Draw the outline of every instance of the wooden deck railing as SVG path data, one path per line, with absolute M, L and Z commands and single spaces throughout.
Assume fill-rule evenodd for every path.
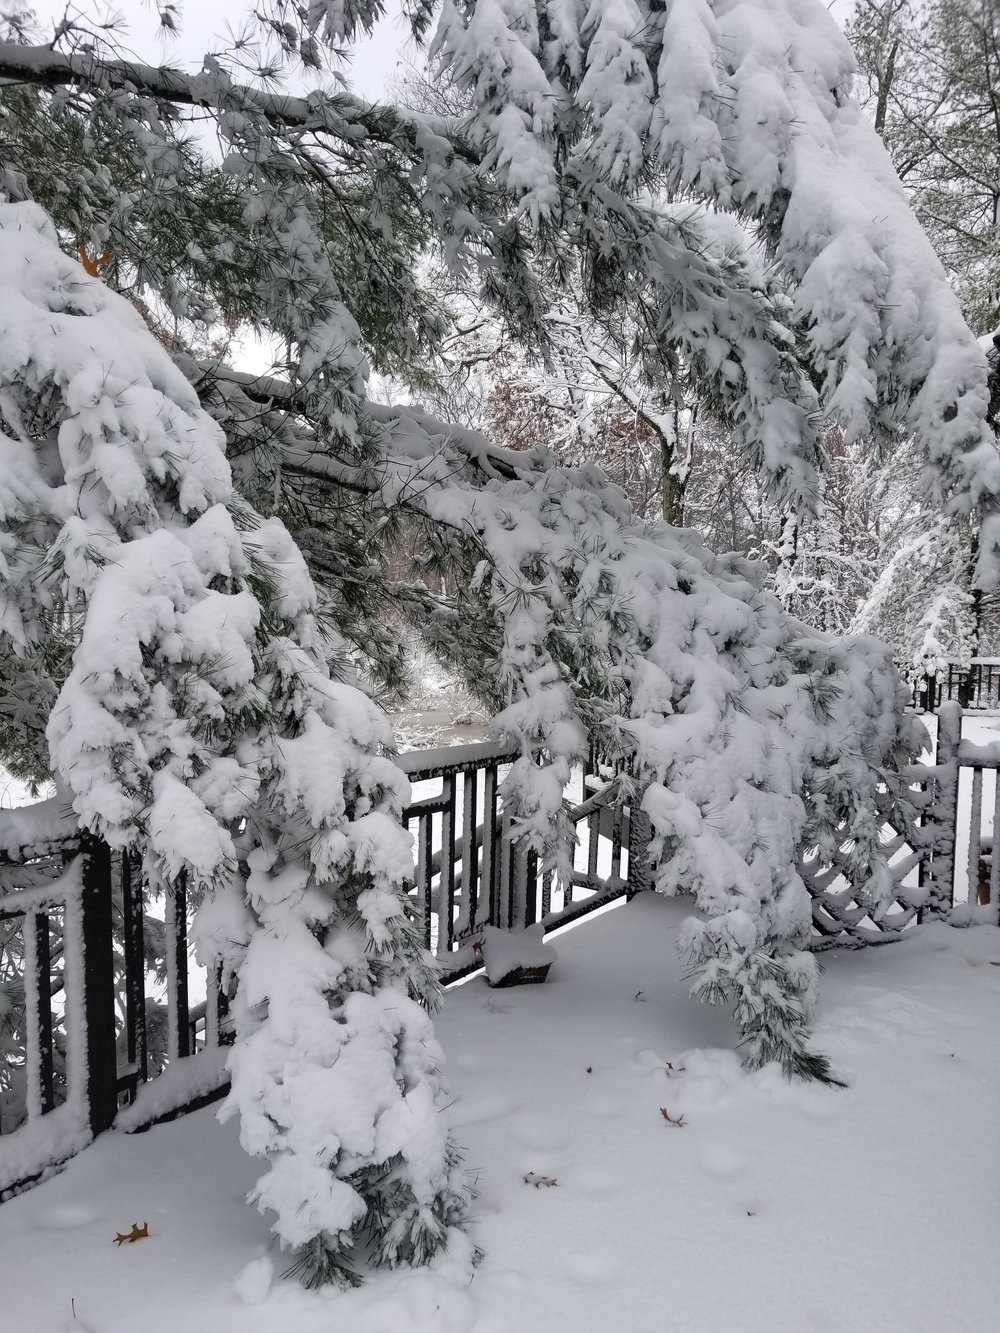
M 567 811 L 579 830 L 573 878 L 563 888 L 554 885 L 551 875 L 540 871 L 536 857 L 513 841 L 499 798 L 500 785 L 517 752 L 488 742 L 442 750 L 409 752 L 399 759 L 415 790 L 403 817 L 415 836 L 416 854 L 415 877 L 411 892 L 423 929 L 425 946 L 437 956 L 445 982 L 464 976 L 480 965 L 471 947 L 486 925 L 518 930 L 540 922 L 550 931 L 646 885 L 645 848 L 650 838 L 646 817 L 620 801 L 614 772 L 594 760 L 578 774 L 578 798 Z
M 0 815 L 0 983 L 14 999 L 7 1006 L 12 1052 L 0 1079 L 0 1201 L 44 1177 L 113 1123 L 132 1132 L 211 1100 L 225 1091 L 224 1045 L 231 1039 L 227 1000 L 217 973 L 197 966 L 188 945 L 190 910 L 183 875 L 171 887 L 162 903 L 148 903 L 138 862 L 75 830 L 70 815 L 39 806 Z M 581 832 L 576 869 L 570 884 L 559 890 L 512 838 L 499 798 L 500 783 L 516 755 L 502 746 L 487 744 L 406 754 L 400 760 L 415 788 L 404 818 L 415 834 L 416 868 L 410 892 L 427 946 L 439 960 L 445 983 L 466 975 L 479 964 L 471 946 L 485 924 L 513 928 L 539 922 L 551 929 L 622 896 L 636 877 L 646 835 L 627 808 L 610 806 L 616 791 L 611 772 L 597 767 L 580 775 L 579 800 L 570 811 Z
M 226 1077 L 217 1049 L 226 1039 L 223 1020 L 226 1006 L 217 978 L 194 964 L 187 946 L 188 908 L 183 880 L 172 886 L 162 921 L 151 917 L 148 924 L 163 939 L 160 960 L 167 978 L 160 984 L 146 946 L 146 905 L 137 863 L 87 834 L 65 833 L 37 845 L 0 849 L 0 982 L 23 1003 L 6 1005 L 7 1049 L 0 1084 L 0 1200 L 45 1176 L 128 1110 L 128 1128 L 137 1129 L 223 1091 Z M 164 1085 L 153 1099 L 144 1095 L 168 1065 L 172 1071 L 172 1100 Z M 189 1006 L 191 979 L 196 974 L 204 1000 Z M 149 1023 L 166 1028 L 164 1041 L 150 1042 Z
M 161 919 L 151 916 L 136 863 L 64 825 L 24 812 L 12 825 L 30 830 L 19 840 L 0 816 L 0 993 L 8 1013 L 21 1009 L 10 1033 L 24 1054 L 8 1061 L 0 1085 L 0 1200 L 45 1176 L 111 1124 L 134 1131 L 210 1100 L 224 1091 L 228 1001 L 216 973 L 195 967 L 188 945 L 189 905 L 182 878 L 168 892 Z M 577 833 L 573 874 L 560 886 L 512 836 L 499 793 L 516 753 L 489 743 L 401 756 L 413 790 L 403 817 L 415 836 L 416 860 L 409 894 L 427 946 L 437 958 L 446 984 L 480 966 L 473 945 L 486 924 L 516 930 L 540 922 L 548 931 L 649 886 L 649 820 L 626 800 L 627 784 L 593 756 L 564 797 Z M 812 895 L 817 948 L 893 940 L 922 916 L 948 916 L 957 900 L 974 919 L 998 919 L 1000 864 L 991 858 L 1000 812 L 1000 747 L 976 747 L 960 740 L 961 709 L 950 703 L 939 714 L 937 755 L 908 774 L 921 815 L 909 830 L 884 829 L 895 894 L 889 912 L 878 920 L 854 897 L 835 854 L 822 861 L 806 854 L 800 868 Z M 971 781 L 970 825 L 958 829 L 959 789 Z M 958 833 L 969 841 L 956 871 Z M 156 938 L 157 965 L 147 949 L 147 936 Z
M 973 658 L 968 665 L 950 664 L 935 675 L 926 675 L 913 686 L 914 706 L 924 713 L 934 713 L 942 703 L 957 702 L 964 710 L 979 711 L 1000 711 L 1000 658 Z

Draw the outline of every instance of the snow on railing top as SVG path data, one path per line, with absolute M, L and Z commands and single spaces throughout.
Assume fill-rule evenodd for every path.
M 506 740 L 489 740 L 461 745 L 411 750 L 398 755 L 394 762 L 412 779 L 439 776 L 476 765 L 497 762 L 514 762 L 521 753 Z
M 23 859 L 28 856 L 48 853 L 79 835 L 79 824 L 68 800 L 63 796 L 56 796 L 28 806 L 0 810 L 0 852 L 10 859 Z
M 970 740 L 962 740 L 958 750 L 957 758 L 960 765 L 974 767 L 1000 767 L 1000 741 L 977 743 Z
M 79 895 L 83 885 L 81 858 L 76 855 L 62 871 L 53 877 L 9 891 L 0 889 L 0 920 L 20 917 L 30 913 L 44 912 L 64 904 Z

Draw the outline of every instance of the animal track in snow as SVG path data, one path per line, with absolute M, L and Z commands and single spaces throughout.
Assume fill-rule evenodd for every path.
M 528 1148 L 542 1150 L 549 1149 L 561 1143 L 565 1137 L 565 1128 L 553 1118 L 527 1112 L 521 1112 L 512 1116 L 508 1123 L 511 1135 L 519 1143 Z
M 667 1063 L 662 1055 L 646 1047 L 635 1051 L 631 1058 L 632 1064 L 643 1073 L 662 1075 Z
M 584 1108 L 587 1113 L 597 1118 L 604 1119 L 610 1119 L 618 1116 L 624 1112 L 623 1102 L 611 1097 L 594 1096 L 587 1099 L 584 1103 Z
M 51 1230 L 65 1230 L 83 1227 L 97 1220 L 99 1216 L 98 1211 L 90 1206 L 82 1204 L 64 1204 L 39 1210 L 36 1216 L 36 1224 L 40 1229 Z
M 450 1119 L 453 1126 L 458 1127 L 483 1123 L 506 1116 L 515 1109 L 516 1103 L 513 1098 L 502 1094 L 475 1094 L 459 1098 L 451 1108 Z

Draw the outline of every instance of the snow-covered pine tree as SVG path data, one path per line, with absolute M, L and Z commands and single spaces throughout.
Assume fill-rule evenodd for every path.
M 901 770 L 921 749 L 922 728 L 904 713 L 906 698 L 886 647 L 872 639 L 836 640 L 792 621 L 762 587 L 765 569 L 737 557 L 713 557 L 691 533 L 637 521 L 619 494 L 590 469 L 560 469 L 542 450 L 518 458 L 440 427 L 439 474 L 449 485 L 420 487 L 419 502 L 428 514 L 466 534 L 479 558 L 469 597 L 424 630 L 457 670 L 473 661 L 495 682 L 496 727 L 532 749 L 542 737 L 547 766 L 521 765 L 507 795 L 524 835 L 550 868 L 567 870 L 559 823 L 561 779 L 588 736 L 635 775 L 654 829 L 653 862 L 657 889 L 692 892 L 702 913 L 684 937 L 695 965 L 695 993 L 734 1007 L 748 1065 L 778 1060 L 789 1075 L 829 1078 L 826 1062 L 807 1048 L 807 1023 L 815 988 L 815 967 L 807 949 L 812 916 L 796 862 L 809 849 L 842 847 L 844 872 L 877 916 L 890 905 L 891 878 L 880 846 L 884 824 L 906 828 L 913 815 Z M 428 474 L 427 423 L 403 411 L 397 415 L 396 457 L 387 460 L 403 492 L 417 460 L 422 481 Z M 457 437 L 467 458 L 479 453 L 479 470 L 464 466 L 450 442 Z
M 850 96 L 851 50 L 819 5 L 780 3 L 765 7 L 685 0 L 640 15 L 642 38 L 615 32 L 615 22 L 570 5 L 550 14 L 544 2 L 510 15 L 498 0 L 444 8 L 436 48 L 457 81 L 476 89 L 474 121 L 368 106 L 343 92 L 300 99 L 238 85 L 216 58 L 197 76 L 114 61 L 94 35 L 76 53 L 8 44 L 0 50 L 0 69 L 35 86 L 73 86 L 88 115 L 110 116 L 142 170 L 159 183 L 141 201 L 166 218 L 185 169 L 178 147 L 178 108 L 196 104 L 215 115 L 230 153 L 224 166 L 255 198 L 256 236 L 271 252 L 293 236 L 270 211 L 289 188 L 300 231 L 313 208 L 303 208 L 305 181 L 323 181 L 335 195 L 345 142 L 371 176 L 371 222 L 385 221 L 389 187 L 420 180 L 419 208 L 449 263 L 484 274 L 485 290 L 521 336 L 546 342 L 538 265 L 579 268 L 585 297 L 597 310 L 631 302 L 652 342 L 673 344 L 738 426 L 744 443 L 786 505 L 806 508 L 815 501 L 818 449 L 810 375 L 822 377 L 821 407 L 842 416 L 849 433 L 908 425 L 928 466 L 924 480 L 938 498 L 961 512 L 1000 493 L 1000 462 L 983 422 L 985 367 L 880 145 Z M 342 4 L 313 4 L 304 16 L 285 2 L 268 6 L 289 53 L 324 32 L 342 32 L 346 40 L 372 20 L 373 6 Z M 777 268 L 768 269 L 718 241 L 703 209 L 661 206 L 672 190 L 732 211 L 757 230 Z M 290 270 L 298 295 L 343 302 L 343 282 L 311 276 L 302 236 Z M 344 409 L 358 390 L 349 355 L 331 381 Z M 647 92 L 636 104 L 615 83 L 638 78 Z M 981 548 L 983 579 L 993 578 L 993 545 L 988 535 Z M 191 313 L 165 274 L 160 284 L 180 314 Z M 296 328 L 289 299 L 274 295 L 293 340 Z M 225 253 L 190 254 L 205 274 Z M 539 167 L 523 190 L 519 175 L 531 157 Z M 594 114 L 594 107 L 615 108 L 615 128 Z M 638 49 L 653 73 L 639 77 Z M 517 144 L 526 152 L 510 177 Z M 349 411 L 337 424 L 351 438 Z M 119 220 L 137 204 L 120 200 Z M 496 53 L 509 44 L 509 69 Z M 344 325 L 344 349 L 356 335 Z
M 738 445 L 739 425 L 728 418 L 725 406 L 706 398 L 695 367 L 682 363 L 671 340 L 648 344 L 643 325 L 616 312 L 606 320 L 581 298 L 582 280 L 573 274 L 566 295 L 553 290 L 546 319 L 551 341 L 551 361 L 544 367 L 520 357 L 492 328 L 480 305 L 465 313 L 464 323 L 474 331 L 464 347 L 459 337 L 451 342 L 460 402 L 498 435 L 519 442 L 545 431 L 564 459 L 585 458 L 587 449 L 646 506 L 650 494 L 647 434 L 660 438 L 663 461 L 669 465 L 663 493 L 672 521 L 690 523 L 704 534 L 713 550 L 736 549 L 766 556 L 776 570 L 781 598 L 792 613 L 817 626 L 841 631 L 850 625 L 872 589 L 880 568 L 924 521 L 935 526 L 941 518 L 938 499 L 920 504 L 921 449 L 903 433 L 878 429 L 848 441 L 837 427 L 825 433 L 814 512 L 790 516 L 780 508 L 760 471 L 749 466 Z M 410 77 L 401 88 L 416 95 L 417 105 L 439 110 L 455 103 L 470 116 L 476 109 L 476 85 L 468 81 L 463 95 Z M 941 631 L 934 651 L 940 656 L 952 638 L 947 598 L 938 598 L 938 606 L 906 606 L 915 625 L 924 617 Z M 638 428 L 629 432 L 630 459 L 620 459 L 618 451 L 629 446 L 614 432 L 596 427 L 608 417 L 603 397 L 627 406 Z M 707 215 L 736 252 L 748 250 L 748 234 L 738 214 L 718 211 Z M 890 34 L 897 76 L 908 51 Z M 911 634 L 891 641 L 905 660 L 912 656 Z M 902 10 L 906 5 L 870 5 L 865 12 L 870 16 Z M 969 604 L 970 562 L 958 608 Z M 680 428 L 691 417 L 690 405 L 698 405 L 696 430 Z M 912 589 L 914 597 L 931 585 L 920 579 Z M 963 527 L 962 501 L 953 524 Z M 670 194 L 666 183 L 658 180 L 660 197 Z M 766 286 L 764 267 L 758 263 L 759 283 Z M 990 340 L 981 340 L 989 355 L 996 356 Z M 494 357 L 483 353 L 492 338 Z
M 229 1110 L 240 1114 L 243 1146 L 269 1164 L 254 1193 L 308 1283 L 355 1280 L 352 1262 L 426 1262 L 465 1213 L 466 1195 L 444 1115 L 442 1061 L 427 1011 L 437 1002 L 435 975 L 413 928 L 401 886 L 411 867 L 409 840 L 399 821 L 406 781 L 383 751 L 392 745 L 385 718 L 351 681 L 337 634 L 317 616 L 316 595 L 303 559 L 279 520 L 263 520 L 233 490 L 221 432 L 133 307 L 59 250 L 54 228 L 36 203 L 0 202 L 0 445 L 3 451 L 3 642 L 7 672 L 22 664 L 53 701 L 47 727 L 52 773 L 70 795 L 80 823 L 117 846 L 141 849 L 153 888 L 184 874 L 199 907 L 194 934 L 203 957 L 239 977 Z

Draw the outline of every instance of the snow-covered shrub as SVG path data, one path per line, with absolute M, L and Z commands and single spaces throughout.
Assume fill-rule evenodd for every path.
M 301 556 L 279 520 L 263 520 L 233 492 L 222 433 L 133 307 L 60 251 L 51 223 L 34 203 L 0 203 L 0 541 L 4 562 L 0 599 L 5 670 L 40 682 L 40 698 L 54 698 L 47 729 L 52 773 L 70 794 L 79 822 L 117 846 L 139 848 L 152 887 L 184 874 L 199 906 L 194 932 L 202 957 L 240 975 L 228 1113 L 240 1112 L 243 1146 L 269 1164 L 254 1193 L 283 1244 L 297 1249 L 307 1281 L 350 1278 L 349 1255 L 362 1244 L 375 1262 L 422 1262 L 443 1244 L 466 1202 L 443 1108 L 442 1060 L 427 1011 L 437 1003 L 436 977 L 415 933 L 400 886 L 411 869 L 410 842 L 399 821 L 407 782 L 382 751 L 392 745 L 386 719 L 355 685 L 331 672 L 341 645 L 316 618 L 316 594 Z

